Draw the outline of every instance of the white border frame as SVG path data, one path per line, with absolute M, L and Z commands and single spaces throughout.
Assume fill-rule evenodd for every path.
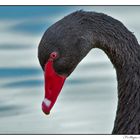
M 79 0 L 81 1 L 77 0 L 78 1 L 74 0 L 2 0 L 4 1 L 0 1 L 0 4 L 3 5 L 140 5 L 140 1 L 138 0 L 115 0 L 117 1 L 111 0 Z

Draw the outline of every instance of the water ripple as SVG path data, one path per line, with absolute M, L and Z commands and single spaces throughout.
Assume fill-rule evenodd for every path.
M 2 87 L 5 88 L 14 88 L 21 87 L 19 88 L 23 87 L 21 88 L 28 87 L 32 87 L 36 86 L 34 87 L 43 85 L 43 81 L 41 80 L 22 80 L 24 81 L 11 82 L 3 85 Z
M 32 46 L 27 45 L 15 44 L 1 44 L 0 46 L 0 50 L 6 50 L 10 51 L 11 50 L 24 49 L 28 49 L 32 47 Z
M 15 105 L 1 105 L 0 108 L 0 117 L 8 117 L 18 115 L 24 112 L 23 109 L 24 107 L 23 106 Z
M 40 33 L 41 33 L 45 31 L 49 25 L 48 25 L 45 23 L 34 23 L 28 22 L 30 23 L 26 22 L 28 23 L 22 23 L 15 26 L 10 29 L 14 31 L 19 31 L 23 33 L 24 32 L 31 33 L 32 34 L 37 33 L 35 34 Z
M 37 75 L 42 74 L 41 71 L 41 69 L 35 68 L 0 68 L 0 78 L 8 78 L 12 77 L 10 78 L 14 77 L 29 76 Z
M 113 78 L 114 77 L 91 77 L 93 78 L 84 79 L 86 78 L 72 79 L 67 81 L 68 84 L 73 84 L 71 85 L 80 84 L 86 84 L 91 83 L 104 82 L 112 82 Z

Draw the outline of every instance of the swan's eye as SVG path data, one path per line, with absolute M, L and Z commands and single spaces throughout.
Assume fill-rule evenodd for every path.
M 53 52 L 50 54 L 50 58 L 54 60 L 54 59 L 58 58 L 58 53 L 57 52 Z

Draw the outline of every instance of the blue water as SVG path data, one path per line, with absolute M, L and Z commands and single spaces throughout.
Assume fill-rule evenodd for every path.
M 32 67 L 24 68 L 13 68 L 9 67 L 11 68 L 1 68 L 0 71 L 0 78 L 5 78 L 14 77 L 12 78 L 16 77 L 14 78 L 18 77 L 29 76 L 39 75 L 40 73 L 40 69 L 38 68 L 30 68 Z
M 51 112 L 50 116 L 45 116 L 41 110 L 41 105 L 44 95 L 44 82 L 43 73 L 38 61 L 37 54 L 38 45 L 43 34 L 48 27 L 71 12 L 82 9 L 90 11 L 103 12 L 123 22 L 126 27 L 135 34 L 138 40 L 140 39 L 140 19 L 138 18 L 140 13 L 140 6 L 0 6 L 0 60 L 0 130 L 0 134 L 40 134 L 106 134 L 110 134 L 112 130 L 117 106 L 117 85 L 115 69 L 104 52 L 98 49 L 92 50 L 83 60 L 67 80 L 61 93 L 56 103 Z

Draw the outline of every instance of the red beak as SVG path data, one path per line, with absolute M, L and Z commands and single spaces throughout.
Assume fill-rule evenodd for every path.
M 44 75 L 45 81 L 45 97 L 42 103 L 42 109 L 45 114 L 49 114 L 50 112 L 50 111 L 55 103 L 58 96 L 62 88 L 66 78 L 65 76 L 61 76 L 57 74 L 54 70 L 53 65 L 53 60 L 50 59 L 46 64 L 45 67 L 45 71 Z

